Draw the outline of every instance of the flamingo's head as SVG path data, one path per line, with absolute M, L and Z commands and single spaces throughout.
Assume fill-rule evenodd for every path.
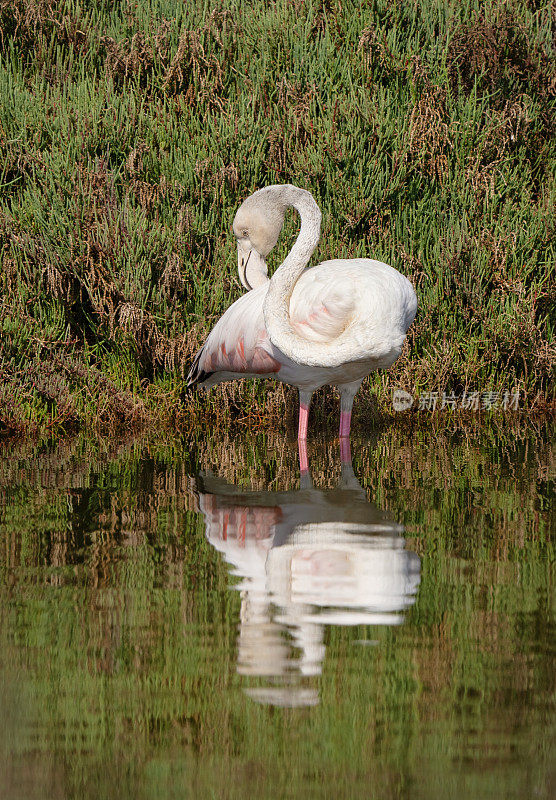
M 283 226 L 286 207 L 271 193 L 264 189 L 257 192 L 245 200 L 236 213 L 233 224 L 233 231 L 237 240 L 238 252 L 238 272 L 242 284 L 248 291 L 268 281 L 266 258 L 277 242 L 281 230 Z

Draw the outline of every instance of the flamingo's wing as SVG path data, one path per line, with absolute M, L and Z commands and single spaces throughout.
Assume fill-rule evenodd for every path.
M 207 538 L 218 548 L 218 542 L 229 541 L 242 548 L 251 547 L 272 538 L 274 525 L 280 521 L 282 515 L 279 507 L 268 506 L 254 507 L 227 502 L 216 495 L 206 494 L 199 494 L 199 507 L 205 518 Z
M 382 366 L 390 365 L 399 354 L 408 328 L 416 314 L 417 300 L 412 284 L 402 275 L 387 264 L 368 259 L 340 260 L 324 262 L 304 272 L 295 286 L 290 303 L 290 316 L 294 329 L 307 340 L 317 343 L 342 341 L 342 353 L 346 360 L 371 359 L 384 362 Z
M 306 270 L 295 285 L 290 302 L 290 316 L 292 327 L 307 341 L 322 342 L 332 341 L 342 333 L 352 320 L 357 298 L 357 283 L 347 275 L 343 275 L 341 269 L 332 270 L 321 269 L 322 265 L 318 267 Z
M 267 289 L 266 285 L 242 295 L 218 321 L 210 333 L 204 345 L 198 353 L 193 363 L 188 380 L 188 385 L 203 383 L 216 373 L 223 373 L 252 375 L 276 373 L 282 365 L 271 355 L 272 349 L 265 327 L 262 306 Z

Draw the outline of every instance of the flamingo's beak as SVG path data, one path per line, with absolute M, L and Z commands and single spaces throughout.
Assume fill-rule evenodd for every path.
M 257 250 L 250 245 L 247 249 L 238 241 L 238 271 L 240 280 L 243 286 L 249 291 L 259 285 L 261 277 L 267 275 L 267 268 L 266 261 Z

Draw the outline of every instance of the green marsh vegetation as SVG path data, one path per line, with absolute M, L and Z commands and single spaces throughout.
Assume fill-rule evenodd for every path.
M 421 306 L 403 355 L 388 375 L 373 376 L 355 404 L 361 418 L 388 408 L 391 386 L 411 391 L 521 390 L 522 405 L 539 412 L 553 407 L 555 268 L 555 98 L 554 23 L 551 2 L 452 0 L 387 1 L 281 0 L 272 3 L 143 1 L 117 3 L 86 0 L 0 0 L 0 431 L 56 432 L 81 427 L 130 427 L 152 423 L 191 426 L 207 418 L 254 425 L 280 424 L 289 389 L 240 383 L 197 396 L 184 391 L 185 366 L 215 320 L 240 293 L 230 221 L 240 201 L 253 190 L 269 183 L 293 182 L 312 191 L 324 214 L 323 236 L 315 258 L 369 256 L 392 263 L 414 282 Z M 295 234 L 296 220 L 291 219 L 272 261 L 277 266 Z
M 389 425 L 373 442 L 353 440 L 354 470 L 371 500 L 405 526 L 406 546 L 421 558 L 421 585 L 402 627 L 329 627 L 322 675 L 310 679 L 321 700 L 313 709 L 284 709 L 256 704 L 241 691 L 249 681 L 236 671 L 240 592 L 229 590 L 229 570 L 207 540 L 190 478 L 199 470 L 211 470 L 234 485 L 286 491 L 298 485 L 297 447 L 275 434 L 221 441 L 160 442 L 77 439 L 40 452 L 27 441 L 0 447 L 0 750 L 5 766 L 0 777 L 0 794 L 9 798 L 132 797 L 341 797 L 422 798 L 551 797 L 554 731 L 554 453 L 548 425 L 528 430 L 484 427 L 431 437 L 430 430 L 407 433 Z M 337 444 L 309 445 L 314 482 L 322 488 L 336 485 L 339 470 Z M 374 646 L 358 646 L 359 640 L 373 640 Z

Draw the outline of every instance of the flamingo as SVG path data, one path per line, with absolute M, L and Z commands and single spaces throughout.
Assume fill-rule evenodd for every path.
M 194 481 L 196 510 L 203 514 L 207 540 L 222 554 L 234 576 L 233 588 L 242 594 L 237 647 L 237 672 L 243 675 L 256 675 L 273 681 L 245 691 L 253 700 L 286 706 L 315 705 L 320 701 L 316 689 L 303 683 L 303 676 L 321 675 L 325 656 L 325 628 L 329 625 L 402 625 L 406 611 L 414 605 L 419 587 L 421 566 L 419 557 L 405 546 L 404 527 L 371 502 L 354 473 L 349 452 L 349 440 L 341 439 L 347 451 L 342 457 L 341 479 L 333 490 L 314 487 L 309 470 L 301 476 L 300 489 L 255 491 L 238 487 L 211 473 L 200 474 Z
M 195 358 L 188 377 L 188 386 L 198 385 L 207 388 L 224 381 L 243 378 L 270 377 L 296 387 L 299 392 L 298 441 L 306 440 L 310 402 L 315 390 L 329 384 L 337 386 L 341 397 L 339 435 L 341 439 L 349 437 L 354 398 L 364 378 L 375 370 L 391 366 L 401 353 L 402 346 L 417 309 L 417 298 L 411 282 L 390 265 L 366 258 L 329 260 L 310 268 L 306 268 L 320 238 L 321 213 L 311 193 L 293 185 L 270 185 L 255 192 L 242 203 L 234 218 L 233 231 L 237 241 L 239 278 L 248 291 L 232 304 L 218 321 Z M 291 207 L 298 212 L 301 224 L 298 236 L 287 257 L 269 280 L 266 259 L 276 244 L 283 226 L 286 210 Z

